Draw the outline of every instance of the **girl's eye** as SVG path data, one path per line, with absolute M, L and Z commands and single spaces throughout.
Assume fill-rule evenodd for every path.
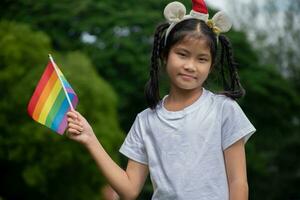
M 186 54 L 181 52 L 177 52 L 178 55 L 182 57 L 186 57 Z
M 207 62 L 209 60 L 206 58 L 199 58 L 199 60 L 198 58 L 199 62 Z

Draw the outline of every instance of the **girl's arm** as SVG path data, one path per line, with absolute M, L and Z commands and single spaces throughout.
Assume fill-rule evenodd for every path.
M 74 111 L 70 111 L 67 115 L 68 115 L 68 137 L 83 144 L 88 150 L 96 162 L 99 169 L 106 178 L 111 186 L 119 195 L 121 199 L 128 200 L 136 199 L 141 190 L 148 174 L 148 166 L 134 161 L 129 159 L 126 171 L 119 167 L 111 158 L 104 149 L 96 137 L 91 127 L 85 119 L 78 112 Z
M 229 187 L 229 194 L 230 200 L 248 200 L 248 185 L 247 181 L 246 162 L 244 143 L 243 139 L 241 139 L 226 149 L 224 151 L 225 162 L 226 168 L 227 176 Z

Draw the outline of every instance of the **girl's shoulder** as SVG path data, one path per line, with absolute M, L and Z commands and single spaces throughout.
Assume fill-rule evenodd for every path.
M 137 112 L 136 119 L 136 120 L 140 122 L 141 123 L 149 120 L 149 117 L 153 116 L 156 112 L 156 109 L 147 108 L 143 110 L 138 113 Z
M 217 108 L 217 110 L 221 111 L 223 113 L 229 113 L 235 110 L 241 110 L 241 108 L 238 102 L 235 100 L 223 94 L 217 93 L 211 92 L 213 91 L 208 91 L 209 95 L 208 95 L 210 100 L 208 101 L 210 105 L 212 105 Z
M 227 102 L 232 103 L 233 100 L 234 102 L 236 101 L 227 96 L 226 95 L 211 91 L 211 90 L 206 89 L 209 95 L 208 96 L 215 102 L 222 104 L 227 103 Z
M 147 108 L 143 110 L 137 114 L 137 117 L 142 118 L 144 118 L 148 116 L 148 115 L 153 113 L 155 111 L 149 108 Z

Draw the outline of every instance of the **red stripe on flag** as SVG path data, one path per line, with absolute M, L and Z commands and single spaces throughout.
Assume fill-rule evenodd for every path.
M 43 107 L 47 104 L 45 104 L 50 94 L 53 89 L 53 87 L 56 81 L 58 81 L 59 83 L 58 77 L 55 71 L 54 70 L 50 77 L 50 79 L 49 79 L 41 93 L 41 94 L 35 107 L 34 111 L 32 115 L 32 118 L 39 121 L 39 118 L 43 109 Z
M 54 67 L 52 66 L 51 62 L 49 62 L 38 84 L 34 92 L 32 97 L 31 98 L 29 103 L 27 109 L 29 115 L 32 116 L 33 113 L 37 103 L 43 90 L 51 76 L 52 72 L 54 71 Z

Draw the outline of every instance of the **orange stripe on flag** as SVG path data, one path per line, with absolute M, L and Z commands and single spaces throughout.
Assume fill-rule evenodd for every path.
M 38 119 L 44 104 L 48 97 L 55 83 L 58 78 L 58 77 L 55 71 L 53 71 L 50 78 L 41 94 L 36 106 L 33 114 L 32 117 L 34 119 L 37 121 L 38 121 Z

